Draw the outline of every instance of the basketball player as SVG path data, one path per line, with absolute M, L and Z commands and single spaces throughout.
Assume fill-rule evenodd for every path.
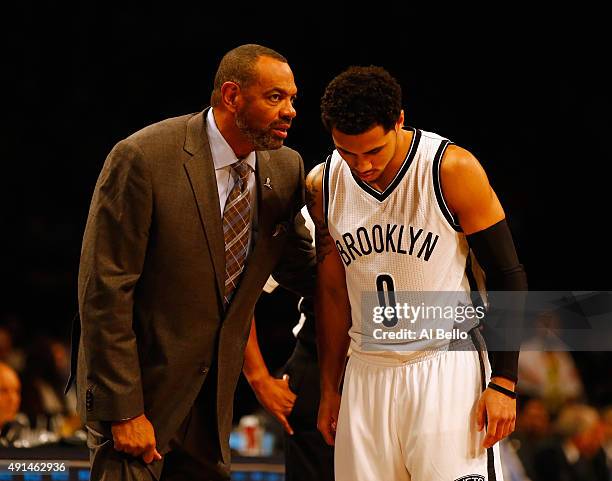
M 503 209 L 475 156 L 438 135 L 412 128 L 404 128 L 404 113 L 401 108 L 401 88 L 394 78 L 381 67 L 351 67 L 330 82 L 321 101 L 323 123 L 331 133 L 336 149 L 326 161 L 307 175 L 308 207 L 316 226 L 318 273 L 316 301 L 317 338 L 321 371 L 321 399 L 317 424 L 328 444 L 335 444 L 335 475 L 337 481 L 387 480 L 402 481 L 502 480 L 497 442 L 514 430 L 516 405 L 515 392 L 518 352 L 496 352 L 489 363 L 476 330 L 468 332 L 477 348 L 451 351 L 449 342 L 423 338 L 387 344 L 369 331 L 362 305 L 366 291 L 388 291 L 470 292 L 467 270 L 470 249 L 486 274 L 488 290 L 526 290 L 526 277 L 517 257 Z M 348 345 L 352 349 L 340 397 L 340 384 Z

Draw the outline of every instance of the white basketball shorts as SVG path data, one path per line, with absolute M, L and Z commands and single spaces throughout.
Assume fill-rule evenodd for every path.
M 413 362 L 361 353 L 352 353 L 345 374 L 340 411 L 335 441 L 335 480 L 341 481 L 503 481 L 498 445 L 486 450 L 481 446 L 486 432 L 478 431 L 475 414 L 477 402 L 483 389 L 483 376 L 488 383 L 490 367 L 486 354 L 469 351 L 437 352 Z

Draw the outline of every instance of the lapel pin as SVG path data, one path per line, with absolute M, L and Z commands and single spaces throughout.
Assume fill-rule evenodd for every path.
M 265 183 L 263 185 L 270 190 L 272 190 L 272 188 L 271 181 L 269 177 L 267 177 Z
M 272 235 L 272 237 L 276 237 L 282 233 L 284 233 L 286 230 L 286 226 L 282 223 L 275 225 L 275 229 Z

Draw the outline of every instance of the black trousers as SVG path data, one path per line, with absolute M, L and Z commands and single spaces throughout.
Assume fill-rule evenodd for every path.
M 91 474 L 90 481 L 225 481 L 230 479 L 230 467 L 222 462 L 222 457 L 217 435 L 216 398 L 216 369 L 212 368 L 192 408 L 169 445 L 170 451 L 163 455 L 163 459 L 147 465 L 141 459 L 115 451 L 109 423 L 91 423 L 88 427 L 88 438 L 87 443 L 90 450 Z
M 319 378 L 319 369 L 315 349 L 308 349 L 299 340 L 294 351 L 284 368 L 284 372 L 290 375 L 289 382 L 290 389 L 298 396 L 288 420 L 294 431 L 294 435 L 285 434 L 285 481 L 334 481 L 334 452 L 333 447 L 326 444 L 316 425 L 320 395 Z

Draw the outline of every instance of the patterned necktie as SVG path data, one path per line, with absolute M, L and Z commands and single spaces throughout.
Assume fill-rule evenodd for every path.
M 223 226 L 225 245 L 226 268 L 224 302 L 227 307 L 237 286 L 246 260 L 251 223 L 251 214 L 250 194 L 248 186 L 248 177 L 250 173 L 250 167 L 244 159 L 231 165 L 232 169 L 238 174 L 239 178 L 235 183 L 227 199 L 223 216 Z

